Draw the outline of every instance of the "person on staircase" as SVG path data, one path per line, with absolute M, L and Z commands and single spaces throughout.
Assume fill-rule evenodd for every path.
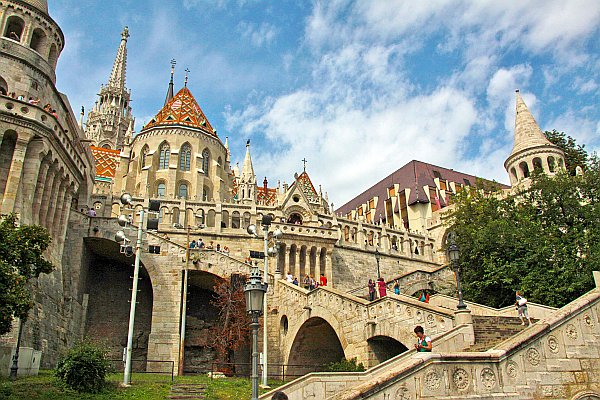
M 395 294 L 398 295 L 400 294 L 400 286 L 398 280 L 395 280 L 393 288 Z
M 377 282 L 378 291 L 379 293 L 379 297 L 382 298 L 386 296 L 387 294 L 387 289 L 386 284 L 383 278 L 379 278 Z
M 526 318 L 528 322 L 529 325 L 532 325 L 532 322 L 529 316 L 527 306 L 527 299 L 522 295 L 521 291 L 516 291 L 516 300 L 515 304 L 517 308 L 518 312 L 518 315 L 521 320 L 521 325 L 525 325 L 524 317 L 525 318 Z
M 376 290 L 375 289 L 375 284 L 373 280 L 371 279 L 370 278 L 368 284 L 369 300 L 374 302 Z
M 418 338 L 418 342 L 415 345 L 415 349 L 419 352 L 432 352 L 432 341 L 430 337 L 425 335 L 423 327 L 419 325 L 414 328 L 414 332 Z

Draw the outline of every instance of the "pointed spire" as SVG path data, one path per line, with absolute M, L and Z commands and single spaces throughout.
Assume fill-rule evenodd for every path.
M 164 105 L 166 106 L 166 105 L 174 96 L 174 73 L 176 62 L 175 58 L 170 61 L 171 67 L 171 73 L 170 80 L 166 97 Z
M 85 109 L 83 105 L 81 108 L 79 124 L 80 128 L 83 129 L 84 124 L 83 120 L 84 120 Z
M 225 141 L 226 157 L 226 161 L 230 161 L 230 150 L 228 137 L 227 135 Z
M 125 140 L 126 144 L 130 144 L 132 140 L 134 131 L 134 119 L 132 119 L 129 125 L 125 135 Z
M 130 37 L 128 28 L 126 25 L 121 35 L 122 37 L 121 42 L 118 49 L 111 74 L 109 79 L 108 86 L 124 89 L 125 85 L 126 75 L 127 53 L 127 39 Z
M 251 158 L 250 151 L 250 140 L 248 140 L 246 146 L 246 153 L 244 163 L 242 169 L 241 175 L 242 181 L 246 182 L 250 182 L 255 180 L 255 176 Z
M 547 146 L 553 146 L 551 142 L 547 139 L 539 127 L 520 94 L 519 90 L 516 90 L 516 106 L 515 129 L 514 135 L 515 136 L 513 149 L 511 155 L 528 148 L 542 145 Z

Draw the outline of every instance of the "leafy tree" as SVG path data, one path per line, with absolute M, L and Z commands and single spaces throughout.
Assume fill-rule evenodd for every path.
M 54 268 L 51 262 L 45 259 L 43 253 L 49 246 L 51 242 L 51 237 L 45 228 L 35 225 L 19 225 L 15 214 L 10 214 L 1 218 L 0 223 L 0 335 L 9 332 L 14 318 L 27 319 L 27 315 L 32 306 L 31 294 L 28 285 L 28 279 L 37 278 L 40 274 L 51 272 Z
M 232 275 L 231 281 L 223 281 L 215 286 L 214 290 L 216 294 L 212 303 L 219 311 L 219 317 L 217 322 L 212 329 L 211 335 L 212 339 L 211 346 L 217 353 L 217 360 L 221 360 L 225 363 L 231 362 L 234 352 L 249 341 L 250 331 L 250 318 L 247 313 L 245 297 L 243 288 L 245 280 L 241 275 Z
M 507 306 L 514 303 L 514 290 L 521 289 L 530 300 L 552 306 L 562 306 L 595 287 L 591 272 L 600 268 L 600 176 L 600 163 L 594 155 L 588 163 L 583 177 L 560 173 L 551 178 L 543 174 L 533 174 L 530 188 L 503 198 L 499 192 L 487 193 L 480 191 L 459 194 L 456 199 L 457 207 L 449 222 L 453 226 L 461 252 L 463 291 L 466 299 L 497 307 Z
M 106 376 L 112 369 L 111 363 L 107 358 L 108 350 L 101 346 L 91 342 L 85 341 L 75 346 L 63 357 L 59 361 L 55 373 L 56 377 L 70 388 L 78 392 L 85 393 L 96 393 L 101 391 L 106 385 Z
M 559 132 L 555 130 L 550 131 L 545 131 L 544 133 L 548 140 L 563 150 L 565 154 L 565 161 L 566 167 L 570 175 L 575 175 L 577 166 L 581 166 L 584 170 L 588 162 L 588 154 L 585 149 L 585 145 L 578 145 L 575 139 L 567 135 L 563 132 Z

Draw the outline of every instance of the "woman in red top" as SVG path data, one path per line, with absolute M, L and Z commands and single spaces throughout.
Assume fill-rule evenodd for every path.
M 387 289 L 386 287 L 385 280 L 384 282 L 383 278 L 379 278 L 377 282 L 378 289 L 379 293 L 379 297 L 382 298 L 386 296 Z

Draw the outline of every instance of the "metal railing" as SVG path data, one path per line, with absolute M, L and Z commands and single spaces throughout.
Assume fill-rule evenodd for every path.
M 268 378 L 284 382 L 298 378 L 312 372 L 321 372 L 325 371 L 327 366 L 323 364 L 316 365 L 312 364 L 283 364 L 269 363 Z M 226 363 L 215 361 L 211 362 L 210 376 L 212 380 L 217 372 L 229 377 L 237 377 L 250 378 L 251 372 L 251 363 Z
M 141 374 L 156 374 L 169 376 L 172 384 L 174 381 L 174 360 L 156 360 L 136 359 L 132 359 L 132 373 Z M 114 372 L 124 372 L 124 363 L 122 359 L 110 359 Z M 148 364 L 158 364 L 159 368 L 148 370 Z M 165 364 L 165 368 L 160 368 L 160 364 Z M 131 385 L 132 379 L 131 374 L 129 382 Z

